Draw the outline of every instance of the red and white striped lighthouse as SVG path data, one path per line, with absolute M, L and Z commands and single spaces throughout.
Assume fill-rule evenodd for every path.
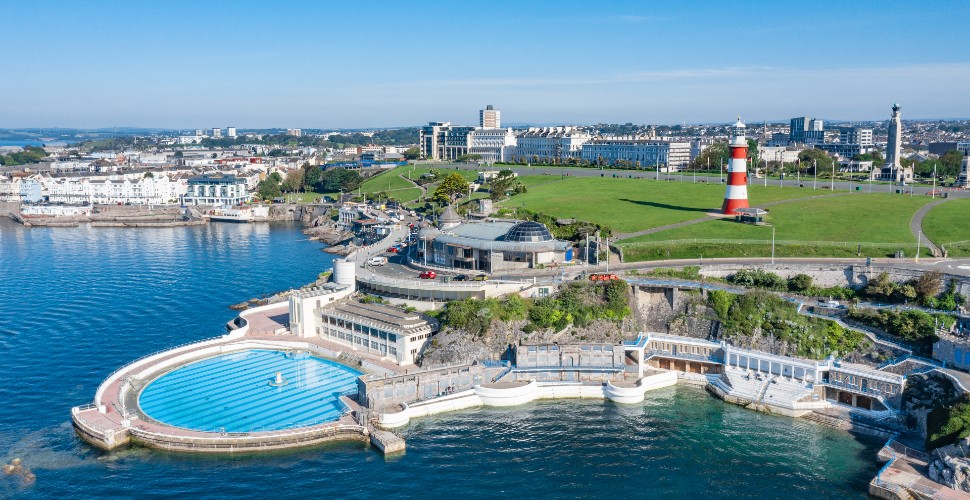
M 745 135 L 745 126 L 739 118 L 732 128 L 729 146 L 731 154 L 728 165 L 728 177 L 725 197 L 722 206 L 722 213 L 732 215 L 739 209 L 748 207 L 746 162 L 748 147 Z

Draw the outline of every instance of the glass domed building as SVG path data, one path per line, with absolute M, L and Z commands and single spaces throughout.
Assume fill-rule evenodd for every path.
M 504 270 L 533 268 L 540 264 L 562 263 L 571 261 L 573 257 L 572 244 L 566 241 L 557 240 L 543 224 L 531 221 L 490 220 L 490 221 L 467 222 L 440 229 L 426 228 L 419 233 L 420 242 L 415 261 L 431 266 L 490 273 Z

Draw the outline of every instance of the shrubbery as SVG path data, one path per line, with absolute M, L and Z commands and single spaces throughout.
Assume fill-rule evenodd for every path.
M 929 271 L 914 279 L 904 283 L 893 282 L 887 273 L 881 273 L 869 281 L 866 287 L 862 290 L 862 294 L 871 300 L 891 303 L 908 302 L 913 302 L 929 308 L 944 310 L 955 310 L 966 303 L 966 298 L 956 292 L 956 283 L 953 279 L 943 288 L 943 275 L 936 271 Z
M 843 355 L 854 350 L 868 342 L 862 333 L 846 329 L 834 322 L 805 316 L 798 313 L 794 304 L 765 291 L 755 291 L 742 295 L 736 295 L 725 291 L 715 290 L 708 293 L 708 304 L 714 311 L 725 330 L 726 336 L 749 335 L 758 333 L 779 339 L 794 347 L 796 355 L 820 360 L 831 354 Z
M 464 329 L 479 335 L 487 334 L 493 320 L 512 321 L 527 319 L 526 331 L 544 328 L 562 329 L 572 325 L 581 327 L 601 319 L 620 321 L 631 313 L 628 302 L 628 285 L 622 279 L 605 283 L 575 282 L 566 285 L 554 296 L 531 301 L 514 294 L 501 299 L 463 299 L 449 302 L 440 317 L 442 323 L 453 328 Z
M 863 324 L 880 329 L 907 342 L 912 343 L 919 353 L 925 355 L 931 352 L 933 343 L 938 339 L 936 335 L 936 328 L 950 328 L 956 321 L 956 317 L 946 314 L 932 314 L 919 310 L 913 310 L 899 311 L 883 309 L 853 308 L 848 311 L 848 318 Z
M 857 294 L 851 288 L 839 286 L 829 287 L 818 287 L 813 284 L 812 277 L 801 273 L 791 277 L 786 280 L 777 274 L 759 269 L 743 269 L 728 277 L 729 283 L 751 288 L 759 288 L 776 291 L 787 291 L 804 295 L 846 300 L 855 298 Z
M 951 407 L 941 406 L 934 408 L 927 417 L 927 449 L 933 449 L 953 443 L 970 435 L 970 399 L 964 396 L 961 401 Z
M 671 268 L 654 268 L 649 274 L 653 276 L 675 278 L 689 280 L 698 280 L 702 279 L 699 266 L 685 266 L 681 269 Z

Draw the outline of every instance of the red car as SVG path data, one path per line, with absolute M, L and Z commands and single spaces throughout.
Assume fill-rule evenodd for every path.
M 399 252 L 399 248 L 397 247 L 389 247 L 386 251 L 386 252 L 391 253 L 397 253 Z
M 432 270 L 422 272 L 419 276 L 419 278 L 424 279 L 435 279 L 436 277 L 436 272 Z

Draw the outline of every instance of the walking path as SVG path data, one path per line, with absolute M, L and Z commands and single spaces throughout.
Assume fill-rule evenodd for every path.
M 947 199 L 941 199 L 925 205 L 916 212 L 910 222 L 910 227 L 912 234 L 922 241 L 930 250 L 933 256 L 940 258 L 943 254 L 942 250 L 922 231 L 922 222 L 927 213 L 933 208 Z
M 407 200 L 406 202 L 411 202 L 418 199 L 421 199 L 427 196 L 427 189 L 423 186 L 404 176 L 404 174 L 397 174 L 401 179 L 405 180 L 421 190 L 421 194 L 416 198 L 411 200 Z

